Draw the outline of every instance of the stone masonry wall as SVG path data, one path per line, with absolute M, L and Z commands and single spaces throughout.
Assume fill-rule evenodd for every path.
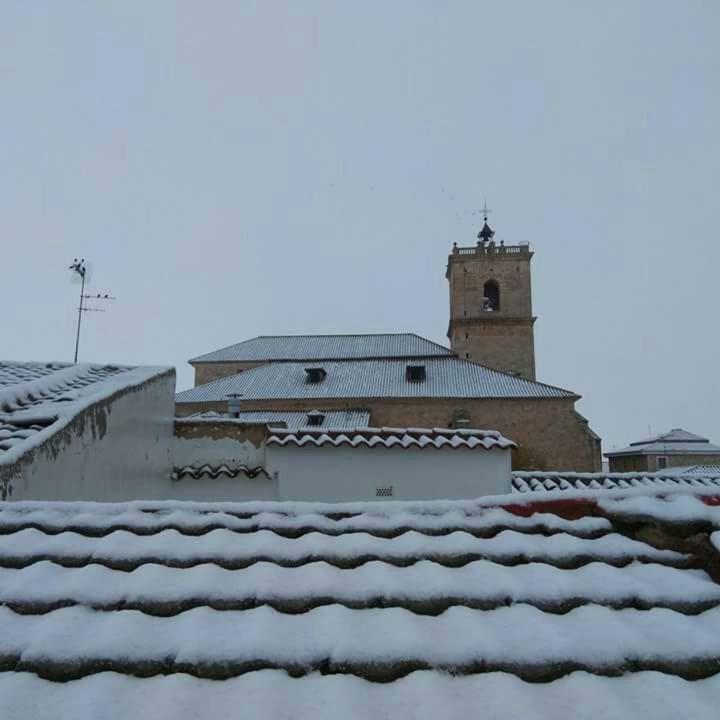
M 535 379 L 534 335 L 532 319 L 504 322 L 498 318 L 493 322 L 472 321 L 466 324 L 461 322 L 455 323 L 452 328 L 451 345 L 461 358 L 468 359 L 494 369 L 517 373 L 526 378 Z
M 472 248 L 461 249 L 462 254 L 450 254 L 447 273 L 450 293 L 450 322 L 448 334 L 452 349 L 462 357 L 496 369 L 517 373 L 535 380 L 535 369 L 530 262 L 533 255 L 524 247 L 515 246 L 506 248 L 478 248 L 474 253 Z M 499 309 L 487 313 L 483 308 L 484 285 L 489 280 L 497 281 L 499 291 Z
M 424 398 L 410 399 L 379 398 L 375 399 L 323 400 L 284 400 L 248 401 L 243 403 L 243 410 L 368 409 L 371 415 L 370 422 L 374 426 L 419 427 L 451 427 L 459 413 L 469 420 L 469 427 L 498 430 L 521 446 L 513 452 L 513 468 L 533 470 L 596 471 L 601 469 L 600 443 L 590 434 L 586 421 L 575 411 L 573 399 L 462 399 Z M 212 403 L 190 403 L 177 406 L 177 415 L 185 415 L 206 410 L 226 411 L 226 402 Z

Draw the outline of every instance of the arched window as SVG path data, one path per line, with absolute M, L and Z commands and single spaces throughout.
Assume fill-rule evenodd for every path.
M 498 282 L 491 279 L 484 284 L 483 293 L 483 310 L 488 312 L 493 311 L 500 311 L 500 292 Z

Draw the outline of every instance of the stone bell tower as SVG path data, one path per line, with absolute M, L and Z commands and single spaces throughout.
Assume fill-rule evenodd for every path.
M 495 243 L 493 231 L 487 223 L 488 209 L 484 208 L 484 224 L 478 235 L 477 245 L 469 247 L 458 247 L 456 242 L 449 257 L 446 276 L 449 280 L 450 298 L 450 320 L 448 332 L 452 350 L 461 358 L 468 359 L 495 369 L 518 374 L 531 380 L 535 380 L 534 323 L 536 319 L 532 314 L 531 289 L 531 259 L 533 255 L 528 244 L 508 245 Z

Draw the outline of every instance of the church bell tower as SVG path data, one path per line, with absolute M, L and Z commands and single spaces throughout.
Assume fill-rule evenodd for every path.
M 495 233 L 487 223 L 488 208 L 483 208 L 484 223 L 475 246 L 459 248 L 455 242 L 449 256 L 446 276 L 449 281 L 450 299 L 450 320 L 448 332 L 452 350 L 461 358 L 470 360 L 495 369 L 517 374 L 535 380 L 534 325 L 536 319 L 532 314 L 531 287 L 531 259 L 533 255 L 528 244 L 506 245 L 501 241 L 498 245 L 494 239 Z

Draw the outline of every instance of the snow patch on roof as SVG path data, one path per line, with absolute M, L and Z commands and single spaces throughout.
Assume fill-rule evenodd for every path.
M 360 447 L 441 448 L 491 449 L 495 448 L 508 449 L 517 447 L 516 443 L 506 438 L 496 431 L 475 429 L 364 427 L 350 429 L 336 428 L 317 429 L 307 428 L 301 430 L 275 429 L 266 442 L 270 445 L 286 446 L 291 445 L 301 447 L 307 445 L 318 447 L 327 445 L 338 447 L 346 445 L 352 447 Z

